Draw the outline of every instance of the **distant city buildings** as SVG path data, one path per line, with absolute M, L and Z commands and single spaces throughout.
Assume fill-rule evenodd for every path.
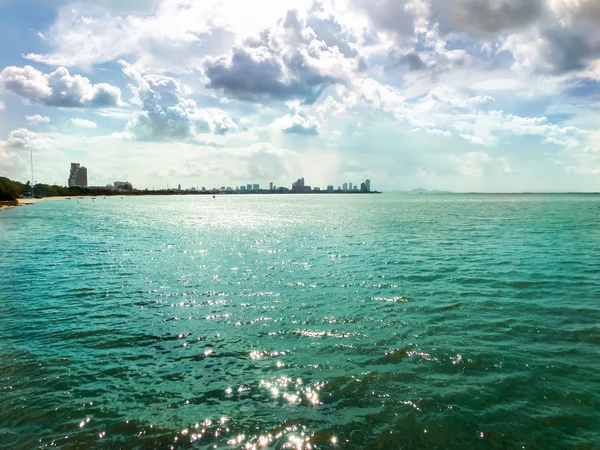
M 312 187 L 305 185 L 305 181 L 304 178 L 301 178 L 292 184 L 292 192 L 299 193 L 303 193 L 310 192 Z
M 259 193 L 265 194 L 272 193 L 276 194 L 289 193 L 364 193 L 379 192 L 371 190 L 371 180 L 367 179 L 359 185 L 352 182 L 344 182 L 342 185 L 335 188 L 333 184 L 328 184 L 326 188 L 312 187 L 306 184 L 304 177 L 302 177 L 293 182 L 291 188 L 283 187 L 278 187 L 271 181 L 268 188 L 261 189 L 259 183 L 250 183 L 232 188 L 231 186 L 207 189 L 205 186 L 199 187 L 193 187 L 182 189 L 181 183 L 175 188 L 163 188 L 158 190 L 159 192 L 166 191 L 187 194 L 216 194 L 220 193 L 225 194 L 232 194 L 236 193 L 240 194 Z M 99 188 L 92 186 L 88 186 L 87 168 L 78 163 L 71 163 L 71 167 L 68 182 L 68 187 L 78 187 Z M 116 181 L 100 188 L 131 193 L 137 191 L 129 181 Z M 152 191 L 156 192 L 153 186 Z
M 351 182 L 346 182 L 336 188 L 333 184 L 327 184 L 325 189 L 317 186 L 312 187 L 306 184 L 304 177 L 292 182 L 291 189 L 283 186 L 277 187 L 273 182 L 269 182 L 268 187 L 261 188 L 259 183 L 250 183 L 233 187 L 223 185 L 219 187 L 206 188 L 192 187 L 182 190 L 179 184 L 177 188 L 165 189 L 169 192 L 183 194 L 273 194 L 298 193 L 330 194 L 353 193 L 371 193 L 371 180 L 368 179 L 358 184 Z M 130 182 L 114 182 L 114 190 L 135 192 Z M 158 191 L 165 191 L 164 189 Z
M 69 176 L 68 181 L 68 187 L 88 187 L 87 168 L 82 166 L 78 163 L 71 163 L 71 167 Z

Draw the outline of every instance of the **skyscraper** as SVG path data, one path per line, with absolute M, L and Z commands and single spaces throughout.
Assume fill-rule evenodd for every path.
M 273 182 L 270 182 L 270 189 L 272 192 L 273 188 Z
M 297 189 L 297 190 L 301 190 L 304 188 L 305 184 L 304 178 L 300 178 L 295 182 L 292 183 L 292 190 Z
M 370 192 L 371 190 L 371 183 L 370 179 L 368 179 L 365 181 L 367 192 Z
M 348 183 L 343 183 L 342 189 L 344 192 L 348 190 Z
M 353 184 L 351 181 L 349 184 L 349 190 L 352 191 L 353 189 Z
M 83 187 L 87 187 L 88 183 L 87 176 L 87 167 L 82 166 L 78 163 L 71 163 L 71 167 L 70 174 L 68 180 L 68 186 L 71 187 L 76 186 Z
M 304 178 L 301 178 L 292 184 L 292 192 L 297 192 L 295 193 L 302 192 L 310 192 L 312 187 L 305 185 L 305 181 Z

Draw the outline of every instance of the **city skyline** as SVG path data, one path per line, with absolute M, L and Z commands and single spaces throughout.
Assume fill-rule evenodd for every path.
M 294 193 L 349 193 L 360 192 L 364 193 L 375 192 L 371 190 L 371 180 L 367 179 L 360 183 L 360 189 L 358 185 L 351 182 L 346 182 L 336 187 L 332 184 L 328 184 L 324 189 L 319 186 L 314 186 L 306 185 L 304 176 L 291 183 L 291 187 L 283 186 L 278 186 L 272 181 L 269 182 L 269 188 L 261 187 L 260 183 L 250 183 L 238 185 L 234 188 L 231 186 L 222 185 L 219 187 L 214 186 L 210 188 L 196 186 L 182 187 L 180 182 L 176 188 L 171 188 L 167 185 L 166 190 L 185 192 L 195 192 L 258 193 L 270 192 L 285 193 L 289 192 Z M 71 162 L 69 175 L 66 187 L 76 187 L 107 188 L 115 190 L 131 191 L 144 189 L 134 189 L 133 184 L 128 181 L 116 181 L 103 185 L 88 185 L 88 172 L 86 167 L 76 162 Z M 151 189 L 155 191 L 155 185 Z
M 330 184 L 325 187 L 305 185 L 304 176 L 291 183 L 291 187 L 285 186 L 276 186 L 273 182 L 269 182 L 269 187 L 261 187 L 261 183 L 250 183 L 233 186 L 227 186 L 225 185 L 209 187 L 203 186 L 183 186 L 179 183 L 176 188 L 171 188 L 167 187 L 165 190 L 185 192 L 199 192 L 214 193 L 218 192 L 233 193 L 308 193 L 371 193 L 369 192 L 378 193 L 378 191 L 371 189 L 371 179 L 361 182 L 360 189 L 358 185 L 354 185 L 352 189 L 348 189 L 348 182 L 336 187 Z M 115 189 L 117 189 L 117 182 L 115 182 Z M 152 190 L 155 190 L 155 185 Z
M 310 174 L 312 186 L 373 179 L 382 191 L 422 188 L 461 192 L 600 191 L 600 126 L 597 111 L 600 101 L 600 15 L 597 1 L 588 0 L 452 0 L 344 1 L 322 0 L 259 1 L 251 4 L 237 0 L 172 0 L 28 1 L 0 1 L 0 36 L 12 45 L 0 50 L 0 175 L 24 181 L 30 179 L 29 156 L 33 152 L 36 181 L 64 184 L 64 168 L 72 161 L 82 161 L 90 170 L 89 185 L 103 185 L 124 179 L 139 187 L 209 184 L 241 185 L 247 181 L 282 185 L 299 174 Z

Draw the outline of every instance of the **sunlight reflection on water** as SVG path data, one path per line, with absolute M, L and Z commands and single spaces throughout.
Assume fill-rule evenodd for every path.
M 559 197 L 445 196 L 422 198 L 390 195 L 374 197 L 332 196 L 283 196 L 140 198 L 108 199 L 103 203 L 41 202 L 31 207 L 1 211 L 0 246 L 11 258 L 0 258 L 0 270 L 11 283 L 0 283 L 0 409 L 0 440 L 9 448 L 63 447 L 158 448 L 461 448 L 533 446 L 588 447 L 599 441 L 597 349 L 600 344 L 598 297 L 600 199 L 590 196 Z M 25 222 L 30 234 L 21 233 Z

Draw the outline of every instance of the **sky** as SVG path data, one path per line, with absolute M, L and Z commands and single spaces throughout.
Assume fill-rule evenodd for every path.
M 373 189 L 387 191 L 419 188 L 487 192 L 600 191 L 600 0 L 94 0 L 0 0 L 0 73 L 0 175 L 23 181 L 30 180 L 30 152 L 34 161 L 34 181 L 66 185 L 71 161 L 86 165 L 91 186 L 129 180 L 137 188 L 238 186 L 253 183 L 287 186 L 302 176 L 312 187 L 371 179 Z

